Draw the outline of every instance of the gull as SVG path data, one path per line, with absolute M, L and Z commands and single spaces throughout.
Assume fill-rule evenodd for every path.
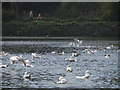
M 88 49 L 86 49 L 81 52 L 85 53 Z
M 90 77 L 90 72 L 91 71 L 87 70 L 85 76 L 76 76 L 76 78 L 81 79 L 85 79 Z
M 105 57 L 106 58 L 111 58 L 111 55 L 110 54 L 106 54 Z
M 32 53 L 31 56 L 32 54 L 32 58 L 43 58 L 41 56 L 37 56 L 36 53 Z
M 105 53 L 106 49 L 104 48 L 100 48 L 97 50 L 104 51 Z
M 9 53 L 5 53 L 4 50 L 0 55 L 2 56 L 6 56 L 11 55 Z
M 65 57 L 65 61 L 76 62 L 78 61 L 75 57 L 74 60 L 72 55 L 71 57 L 66 59 Z
M 30 61 L 28 60 L 26 60 L 26 67 L 35 67 L 32 65 L 30 65 Z
M 75 50 L 72 54 L 73 57 L 76 57 L 80 55 L 81 54 L 78 54 Z
M 18 56 L 14 56 L 10 57 L 10 60 L 11 64 L 14 64 L 15 61 L 20 61 L 21 62 L 23 66 L 27 66 L 26 65 L 22 57 L 22 55 Z
M 69 61 L 72 62 L 77 62 L 78 61 L 75 57 L 73 60 L 71 57 Z
M 58 84 L 63 84 L 67 83 L 67 81 L 64 77 L 60 76 L 62 77 L 59 77 L 59 81 L 55 83 Z
M 59 55 L 64 55 L 65 54 L 63 50 L 61 54 L 60 52 Z
M 68 72 L 72 72 L 72 67 L 69 65 L 68 64 L 66 71 Z
M 113 45 L 110 46 L 113 47 Z
M 112 45 L 108 46 L 107 45 L 106 49 L 110 49 L 114 46 Z
M 8 65 L 0 65 L 0 68 L 6 68 L 10 65 L 6 64 Z
M 78 44 L 82 44 L 82 40 L 78 42 L 80 43 Z
M 50 53 L 55 54 L 58 52 L 53 51 Z
M 76 43 L 70 42 L 68 46 L 74 46 L 75 44 Z
M 92 50 L 88 49 L 87 52 L 89 54 L 94 54 L 94 52 Z
M 82 40 L 77 39 L 73 39 L 77 42 L 76 43 L 82 44 Z
M 77 38 L 73 39 L 77 42 L 79 42 L 79 40 Z
M 77 47 L 81 46 L 82 45 L 82 41 L 83 40 L 79 41 Z
M 107 46 L 106 49 L 111 49 L 111 47 L 109 46 Z
M 69 61 L 69 58 L 65 58 L 64 57 L 65 61 Z
M 85 50 L 81 52 L 87 52 L 89 54 L 94 54 L 94 51 L 93 51 L 89 49 L 85 49 Z M 96 52 L 96 51 L 95 50 L 95 52 Z
M 81 44 L 82 46 L 82 40 L 76 39 L 74 39 L 77 44 L 78 44 L 77 46 L 78 48 Z
M 25 71 L 23 78 L 25 79 L 26 78 L 30 79 L 31 77 L 31 75 L 26 72 Z

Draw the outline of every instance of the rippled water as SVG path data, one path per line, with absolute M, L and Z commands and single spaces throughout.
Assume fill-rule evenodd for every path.
M 3 68 L 2 71 L 2 86 L 0 87 L 7 88 L 17 88 L 21 87 L 34 88 L 54 88 L 58 87 L 65 88 L 112 88 L 118 88 L 118 42 L 120 41 L 102 40 L 83 40 L 83 43 L 81 47 L 73 46 L 69 47 L 68 44 L 71 42 L 75 42 L 71 40 L 43 40 L 41 41 L 3 41 L 2 44 L 3 51 L 11 53 L 9 54 L 11 55 L 1 57 L 2 61 L 2 64 L 10 64 L 9 68 Z M 17 62 L 13 65 L 11 65 L 9 60 L 10 56 L 15 56 L 23 55 L 23 59 L 29 59 L 31 64 L 35 67 L 31 68 L 33 67 L 23 67 L 21 63 Z M 81 52 L 89 45 L 92 47 L 89 49 L 94 50 L 100 48 L 104 48 L 109 45 L 110 45 L 113 44 L 114 46 L 112 49 L 104 51 L 102 50 L 98 50 L 95 54 L 89 55 L 86 53 Z M 74 50 L 81 54 L 80 55 L 80 56 L 76 58 L 79 59 L 78 62 L 73 62 L 65 61 L 64 58 L 69 58 Z M 90 78 L 82 80 L 83 79 L 76 79 L 76 76 L 82 76 L 84 75 L 86 70 L 90 70 L 91 74 Z M 56 84 L 53 82 L 57 82 L 60 76 L 64 76 L 67 80 L 68 82 L 65 84 Z M 23 79 L 24 72 L 28 71 L 27 72 L 32 75 L 32 79 L 28 80 Z M 38 54 L 36 55 L 41 55 L 42 57 L 41 59 L 37 58 L 32 58 L 30 54 L 34 52 Z M 71 65 L 73 69 L 73 72 L 66 72 L 66 66 Z M 56 51 L 59 53 L 63 51 L 65 51 L 65 55 L 52 54 L 51 51 Z M 108 54 L 111 54 L 111 58 L 105 58 L 104 55 L 108 53 Z

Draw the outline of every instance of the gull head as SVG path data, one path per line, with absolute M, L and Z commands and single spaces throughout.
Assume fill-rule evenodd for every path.
M 27 59 L 26 62 L 27 63 L 31 62 Z
M 27 72 L 25 72 L 24 75 L 27 75 Z
M 21 60 L 23 57 L 21 54 L 20 56 Z
M 86 74 L 90 74 L 90 70 L 88 70 L 87 69 Z
M 65 78 L 61 76 L 60 78 L 59 76 L 59 80 L 61 80 Z

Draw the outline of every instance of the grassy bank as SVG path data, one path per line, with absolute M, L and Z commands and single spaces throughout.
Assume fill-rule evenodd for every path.
M 67 20 L 55 18 L 48 19 L 50 18 L 45 18 L 43 17 L 42 21 L 36 21 L 36 19 L 30 22 L 28 19 L 18 20 L 14 20 L 7 22 L 3 22 L 2 35 L 5 36 L 39 36 L 45 36 L 47 35 L 53 37 L 62 37 L 66 36 L 85 37 L 83 36 L 92 37 L 112 37 L 110 36 L 114 37 L 118 36 L 118 35 L 120 31 L 118 31 L 119 27 L 120 26 L 118 22 L 114 22 L 100 21 L 80 21 L 69 19 Z

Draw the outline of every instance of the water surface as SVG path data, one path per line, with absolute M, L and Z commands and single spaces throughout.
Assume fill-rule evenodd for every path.
M 69 47 L 68 45 L 70 42 L 74 42 L 74 40 L 44 40 L 24 41 L 20 40 L 18 41 L 3 41 L 2 43 L 2 47 L 3 51 L 11 53 L 9 54 L 11 55 L 1 57 L 2 61 L 2 64 L 10 64 L 8 68 L 3 68 L 2 71 L 2 86 L 0 87 L 7 88 L 17 88 L 21 87 L 32 88 L 54 88 L 58 87 L 63 88 L 118 88 L 118 42 L 120 41 L 114 40 L 83 40 L 83 43 L 81 47 L 73 46 Z M 23 55 L 23 60 L 29 59 L 31 63 L 34 67 L 26 67 L 22 66 L 22 64 L 18 62 L 15 63 L 15 65 L 11 65 L 9 60 L 10 56 L 20 56 L 18 55 Z M 80 56 L 75 58 L 79 59 L 78 60 L 78 62 L 73 62 L 65 61 L 64 58 L 68 58 L 70 57 L 72 52 L 76 50 L 80 55 Z M 82 76 L 84 75 L 86 70 L 90 70 L 91 74 L 90 78 L 84 80 L 74 78 L 77 76 Z M 92 50 L 96 50 L 98 51 L 97 52 L 91 55 L 82 52 L 86 47 L 91 46 L 90 49 Z M 53 82 L 57 82 L 60 76 L 64 76 L 67 80 L 68 82 L 65 84 L 56 84 Z M 23 79 L 24 72 L 28 71 L 32 76 L 32 79 L 28 80 Z M 100 48 L 104 48 L 109 45 L 115 45 L 112 49 L 104 51 L 102 50 L 98 50 Z M 34 52 L 38 54 L 36 55 L 41 55 L 42 57 L 41 59 L 37 58 L 32 58 L 31 53 L 35 53 Z M 73 72 L 66 72 L 66 66 L 71 65 L 73 69 Z M 65 52 L 65 55 L 52 54 L 51 51 L 55 51 L 59 53 L 63 51 Z M 111 58 L 105 58 L 104 54 L 111 54 Z

